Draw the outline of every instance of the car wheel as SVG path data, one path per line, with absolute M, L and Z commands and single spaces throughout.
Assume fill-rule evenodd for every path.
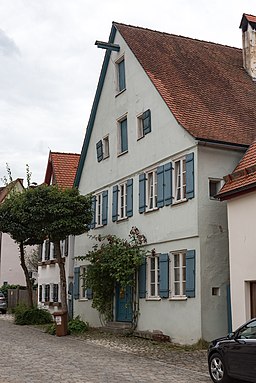
M 6 310 L 2 310 L 2 314 L 6 314 Z
M 222 358 L 218 353 L 215 353 L 210 357 L 209 362 L 209 371 L 211 378 L 212 379 L 214 383 L 226 383 L 230 381 L 227 374 L 225 365 Z

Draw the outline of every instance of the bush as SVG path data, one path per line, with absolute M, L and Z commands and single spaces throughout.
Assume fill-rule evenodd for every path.
M 35 308 L 28 308 L 28 307 L 24 305 L 20 305 L 15 309 L 14 316 L 14 323 L 18 325 L 38 325 L 50 323 L 52 322 L 52 316 L 48 310 L 42 309 L 34 307 Z
M 89 326 L 88 322 L 81 321 L 79 316 L 78 316 L 68 322 L 68 332 L 71 334 L 78 334 L 83 333 L 89 330 Z
M 51 335 L 55 335 L 56 333 L 56 325 L 57 324 L 53 323 L 51 324 L 50 324 L 46 327 L 45 332 Z

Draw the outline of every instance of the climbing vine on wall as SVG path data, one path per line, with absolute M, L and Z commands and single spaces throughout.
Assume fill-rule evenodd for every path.
M 92 239 L 96 241 L 93 247 L 93 250 L 88 252 L 85 256 L 78 257 L 79 260 L 86 260 L 90 262 L 86 274 L 86 288 L 91 288 L 93 292 L 93 299 L 92 306 L 98 310 L 100 314 L 104 316 L 105 320 L 112 320 L 113 312 L 113 305 L 114 289 L 117 282 L 124 288 L 129 285 L 134 286 L 136 272 L 143 261 L 143 257 L 147 254 L 142 245 L 147 243 L 145 235 L 141 234 L 138 228 L 132 227 L 128 240 L 119 238 L 115 235 L 97 236 L 91 236 Z

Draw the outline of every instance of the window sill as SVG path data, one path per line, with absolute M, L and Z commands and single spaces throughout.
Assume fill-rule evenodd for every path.
M 148 210 L 145 211 L 145 214 L 149 214 L 159 210 L 158 206 L 157 208 L 156 206 L 155 208 Z
M 161 301 L 161 297 L 148 297 L 147 296 L 146 301 Z
M 125 151 L 117 154 L 117 157 L 119 157 L 129 152 L 128 151 L 128 150 Z
M 123 89 L 119 91 L 118 92 L 115 96 L 116 97 L 117 97 L 126 91 L 126 88 Z
M 173 201 L 173 203 L 169 206 L 173 206 L 181 204 L 188 201 L 187 199 L 181 199 L 183 200 Z
M 116 221 L 118 223 L 120 223 L 124 221 L 128 221 L 128 217 L 123 217 L 125 218 L 121 218 Z
M 181 297 L 178 296 L 176 297 L 171 297 L 170 296 L 169 301 L 187 301 L 187 297 L 185 296 L 179 296 Z
M 84 302 L 88 301 L 88 298 L 79 298 L 78 302 L 79 301 L 80 302 Z

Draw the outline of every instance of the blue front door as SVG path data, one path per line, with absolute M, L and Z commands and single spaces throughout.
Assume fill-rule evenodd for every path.
M 128 286 L 125 288 L 120 287 L 120 285 L 116 285 L 116 321 L 125 322 L 131 322 L 132 320 L 132 287 Z

